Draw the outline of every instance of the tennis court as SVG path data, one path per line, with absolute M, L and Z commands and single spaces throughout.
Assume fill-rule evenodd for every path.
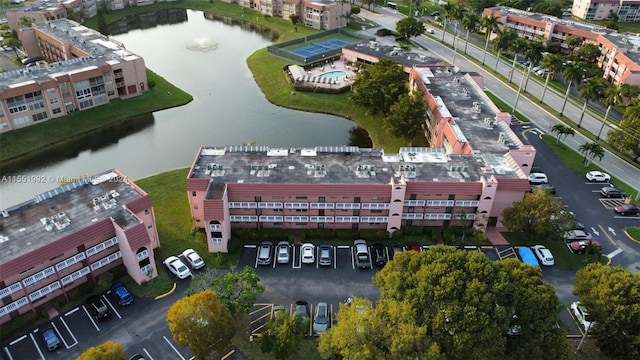
M 312 42 L 308 45 L 295 49 L 290 49 L 289 51 L 295 54 L 305 57 L 310 57 L 322 54 L 331 51 L 339 49 L 350 44 L 345 41 L 337 39 L 331 39 L 320 42 Z

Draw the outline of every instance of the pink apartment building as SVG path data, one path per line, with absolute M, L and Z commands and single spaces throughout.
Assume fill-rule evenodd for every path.
M 0 220 L 0 243 L 3 249 L 0 255 L 0 324 L 8 322 L 13 318 L 47 303 L 60 296 L 66 296 L 68 291 L 87 281 L 95 282 L 99 275 L 123 264 L 129 275 L 139 284 L 155 278 L 157 274 L 153 250 L 160 245 L 156 228 L 154 211 L 149 195 L 116 169 L 90 177 L 68 178 L 39 178 L 32 181 L 66 182 L 66 184 L 39 195 L 28 201 L 2 210 Z
M 194 227 L 206 229 L 209 252 L 226 252 L 234 228 L 332 229 L 378 229 L 391 233 L 406 226 L 474 226 L 479 229 L 499 225 L 502 209 L 521 198 L 530 188 L 527 175 L 535 157 L 535 148 L 521 143 L 510 128 L 511 114 L 500 112 L 482 92 L 480 75 L 457 72 L 452 66 L 416 67 L 411 74 L 411 88 L 424 88 L 429 104 L 428 119 L 425 124 L 435 146 L 428 148 L 401 148 L 398 153 L 386 153 L 382 150 L 343 146 L 296 148 L 274 148 L 267 146 L 238 146 L 200 147 L 187 177 L 187 191 Z
M 494 15 L 500 19 L 500 23 L 516 32 L 519 36 L 530 40 L 537 38 L 543 41 L 555 40 L 561 43 L 562 48 L 568 48 L 565 43 L 567 36 L 576 36 L 599 46 L 601 50 L 600 56 L 596 59 L 596 63 L 604 72 L 603 78 L 615 85 L 622 83 L 634 85 L 640 85 L 640 36 L 636 34 L 621 34 L 600 26 L 556 18 L 552 16 L 533 13 L 505 7 L 494 7 L 484 9 L 482 16 Z
M 61 19 L 39 24 L 22 30 L 22 42 L 29 56 L 43 56 L 48 62 L 16 70 L 0 73 L 0 133 L 32 125 L 47 120 L 64 116 L 73 111 L 84 110 L 108 103 L 114 99 L 123 99 L 142 94 L 146 89 L 147 80 L 145 63 L 143 58 L 125 49 L 123 44 L 68 19 Z

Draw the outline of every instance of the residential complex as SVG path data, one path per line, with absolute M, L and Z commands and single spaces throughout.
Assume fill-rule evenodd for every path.
M 640 20 L 640 0 L 574 0 L 571 10 L 572 15 L 579 18 L 589 20 L 596 20 L 617 19 L 617 21 L 628 22 L 632 22 Z
M 124 99 L 141 94 L 147 89 L 146 66 L 143 58 L 129 51 L 119 42 L 67 19 L 59 19 L 37 24 L 30 28 L 22 29 L 22 42 L 29 56 L 42 56 L 47 60 L 22 69 L 0 73 L 0 133 L 24 127 L 50 119 L 64 116 L 73 111 L 84 110 L 105 104 L 115 99 Z
M 498 110 L 484 94 L 481 77 L 477 74 L 460 72 L 454 67 L 438 65 L 416 65 L 411 73 L 411 88 L 425 90 L 429 109 L 426 127 L 434 147 L 403 148 L 397 153 L 386 153 L 379 149 L 367 149 L 349 146 L 336 146 L 301 148 L 274 148 L 267 146 L 224 146 L 200 147 L 187 177 L 187 191 L 194 227 L 206 229 L 209 252 L 226 252 L 234 228 L 331 229 L 376 229 L 391 233 L 408 226 L 474 226 L 479 229 L 500 225 L 501 211 L 515 201 L 521 200 L 530 187 L 527 176 L 535 158 L 536 151 L 533 146 L 522 144 L 510 128 L 511 115 Z
M 538 39 L 545 41 L 558 41 L 563 49 L 567 49 L 566 40 L 568 36 L 581 37 L 584 41 L 594 43 L 600 47 L 601 53 L 596 62 L 597 66 L 604 71 L 603 78 L 615 85 L 622 83 L 634 85 L 640 85 L 640 36 L 636 34 L 620 34 L 612 30 L 595 25 L 582 23 L 575 21 L 560 19 L 552 16 L 528 12 L 516 9 L 503 7 L 492 7 L 484 10 L 482 16 L 494 15 L 499 18 L 502 25 L 514 30 L 519 36 L 529 40 Z
M 297 15 L 302 23 L 308 27 L 316 29 L 330 30 L 347 26 L 347 17 L 351 10 L 351 3 L 332 0 L 231 0 L 221 0 L 228 3 L 236 3 L 244 7 L 259 11 L 261 14 L 282 18 L 289 21 L 291 15 Z
M 2 249 L 0 256 L 0 325 L 19 315 L 34 309 L 60 296 L 66 297 L 70 290 L 87 281 L 96 282 L 99 275 L 123 263 L 130 277 L 139 284 L 157 276 L 153 249 L 159 246 L 154 210 L 149 196 L 123 174 L 114 169 L 94 176 L 73 178 L 35 177 L 29 179 L 9 176 L 11 181 L 63 181 L 64 185 L 37 196 L 31 200 L 2 210 L 0 220 L 0 242 Z

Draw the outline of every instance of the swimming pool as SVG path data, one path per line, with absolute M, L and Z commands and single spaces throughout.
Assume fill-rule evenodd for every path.
M 339 70 L 335 70 L 337 71 L 332 71 L 323 73 L 319 75 L 318 74 L 318 78 L 329 78 L 333 80 L 338 80 L 346 77 L 347 73 L 345 71 Z

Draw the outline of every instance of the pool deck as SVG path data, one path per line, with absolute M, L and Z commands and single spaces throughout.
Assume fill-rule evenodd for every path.
M 333 71 L 346 71 L 346 78 L 340 79 L 335 83 L 331 82 L 325 83 L 314 81 L 303 80 L 294 82 L 299 85 L 306 85 L 310 87 L 335 88 L 340 88 L 352 84 L 356 74 L 359 70 L 359 66 L 354 66 L 348 65 L 346 61 L 340 60 L 331 61 L 327 60 L 323 65 L 315 64 L 312 66 L 308 66 L 304 67 L 311 80 L 315 77 L 316 81 L 318 76 L 319 75 Z

